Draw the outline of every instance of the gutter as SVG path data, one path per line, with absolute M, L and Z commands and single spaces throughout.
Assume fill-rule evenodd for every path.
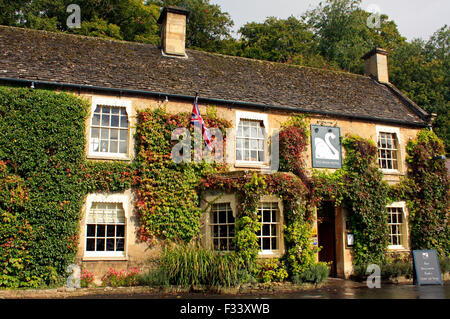
M 428 126 L 428 123 L 415 123 L 401 120 L 377 118 L 369 116 L 354 115 L 341 113 L 316 110 L 304 109 L 296 107 L 260 104 L 249 102 L 228 100 L 213 98 L 204 98 L 198 97 L 199 101 L 214 103 L 218 104 L 237 105 L 241 106 L 261 109 L 265 110 L 270 109 L 293 112 L 296 113 L 305 113 L 347 118 L 358 120 L 382 123 L 386 123 L 424 128 Z M 22 79 L 8 78 L 0 77 L 0 82 L 13 83 L 35 88 L 38 85 L 46 87 L 56 87 L 83 90 L 88 90 L 108 93 L 123 94 L 128 94 L 145 96 L 160 97 L 164 98 L 167 97 L 184 100 L 193 100 L 196 96 L 157 92 L 143 90 L 129 89 L 111 88 L 87 85 L 71 84 L 46 81 Z M 424 120 L 423 117 L 418 114 L 420 118 Z

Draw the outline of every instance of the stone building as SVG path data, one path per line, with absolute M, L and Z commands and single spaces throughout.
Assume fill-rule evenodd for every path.
M 431 125 L 431 116 L 404 95 L 389 82 L 386 51 L 376 48 L 364 56 L 366 63 L 366 75 L 361 75 L 241 58 L 185 49 L 186 11 L 176 7 L 166 7 L 158 21 L 161 25 L 162 47 L 151 45 L 0 26 L 0 82 L 67 91 L 90 100 L 92 108 L 86 124 L 86 159 L 98 161 L 120 160 L 132 161 L 134 157 L 134 134 L 137 110 L 164 105 L 172 113 L 191 112 L 195 93 L 198 92 L 200 113 L 205 113 L 207 105 L 215 105 L 218 114 L 232 123 L 235 136 L 229 140 L 231 150 L 226 158 L 233 170 L 260 170 L 271 165 L 267 140 L 292 114 L 308 114 L 309 125 L 317 130 L 317 144 L 311 143 L 303 154 L 309 175 L 313 169 L 327 168 L 331 171 L 342 163 L 342 153 L 338 144 L 339 137 L 351 132 L 376 142 L 379 150 L 379 165 L 388 183 L 396 183 L 406 172 L 406 144 L 421 129 Z M 89 194 L 84 203 L 78 258 L 89 269 L 99 273 L 110 267 L 119 269 L 142 264 L 152 253 L 144 244 L 136 242 L 137 221 L 133 208 L 133 196 L 131 190 L 119 194 Z M 321 223 L 317 224 L 318 244 L 324 247 L 318 259 L 333 262 L 333 275 L 344 277 L 352 272 L 351 238 L 347 238 L 345 210 L 326 204 L 319 212 Z M 265 237 L 278 239 L 267 246 L 261 242 L 261 257 L 275 257 L 283 254 L 282 222 L 283 208 L 277 198 L 261 198 L 261 204 L 276 215 L 276 219 L 267 222 L 275 225 Z M 405 202 L 397 202 L 388 207 L 388 212 L 396 221 L 390 235 L 392 251 L 409 251 L 409 242 L 407 221 L 408 213 Z M 236 214 L 236 197 L 228 193 L 205 214 L 205 221 L 211 224 L 212 214 Z M 104 246 L 98 248 L 94 243 L 105 232 L 104 223 L 114 230 L 115 249 L 107 252 Z M 228 238 L 215 238 L 210 227 L 205 227 L 206 242 L 211 244 L 214 239 L 230 240 Z M 251 135 L 252 128 L 263 134 Z

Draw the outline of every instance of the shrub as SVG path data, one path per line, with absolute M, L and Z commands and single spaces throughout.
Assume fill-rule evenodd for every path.
M 158 286 L 165 287 L 170 285 L 169 280 L 167 273 L 164 269 L 158 268 L 154 269 L 152 269 L 145 273 L 140 274 L 137 279 L 139 285 Z
M 126 270 L 117 271 L 112 268 L 110 268 L 107 272 L 102 278 L 102 286 L 118 287 L 131 286 L 136 286 L 138 282 L 138 277 L 139 269 L 135 268 L 129 268 L 126 272 Z
M 441 257 L 443 258 L 439 258 L 439 262 L 442 275 L 443 274 L 450 273 L 450 258 L 446 257 Z
M 164 246 L 159 263 L 159 269 L 152 276 L 158 280 L 162 280 L 163 284 L 167 282 L 172 285 L 176 285 L 186 287 L 198 285 L 204 285 L 212 287 L 217 287 L 221 286 L 228 287 L 238 284 L 238 274 L 239 266 L 234 253 L 226 254 L 220 254 L 192 242 L 191 244 L 172 245 Z
M 284 267 L 284 263 L 281 262 L 277 259 L 265 259 L 267 260 L 259 261 L 258 264 L 257 277 L 260 281 L 265 282 L 282 282 L 288 277 L 288 273 Z
M 329 274 L 329 266 L 324 262 L 319 262 L 317 263 L 312 265 L 302 273 L 294 276 L 291 280 L 296 284 L 304 282 L 309 282 L 317 284 L 323 282 L 328 278 Z

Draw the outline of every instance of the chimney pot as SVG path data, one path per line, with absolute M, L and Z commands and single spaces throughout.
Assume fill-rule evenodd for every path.
M 382 83 L 389 83 L 388 67 L 388 63 L 387 58 L 388 53 L 386 50 L 379 48 L 375 48 L 367 53 L 361 58 L 365 60 L 365 75 L 369 75 L 374 77 L 378 81 Z
M 163 8 L 160 16 L 157 22 L 161 25 L 161 42 L 163 53 L 170 56 L 186 57 L 185 49 L 186 33 L 186 21 L 189 11 L 181 7 L 175 6 L 168 6 Z

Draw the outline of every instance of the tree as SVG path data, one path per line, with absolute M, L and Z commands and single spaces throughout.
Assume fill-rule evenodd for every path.
M 450 153 L 450 57 L 449 52 L 450 34 L 448 26 L 444 26 L 433 34 L 428 42 L 418 39 L 408 42 L 403 43 L 391 52 L 389 63 L 390 79 L 394 85 L 404 92 L 410 98 L 430 113 L 436 113 L 437 117 L 433 125 L 435 132 L 446 143 L 446 151 Z
M 94 36 L 113 38 L 122 40 L 152 43 L 159 43 L 159 29 L 156 22 L 159 16 L 159 7 L 152 4 L 147 4 L 142 0 L 78 0 L 76 3 L 80 6 L 81 12 L 81 28 L 69 28 L 67 25 L 67 19 L 70 14 L 66 11 L 68 6 L 74 2 L 73 0 L 45 0 L 19 1 L 10 3 L 8 0 L 0 0 L 0 9 L 4 8 L 5 14 L 1 9 L 0 18 L 0 23 L 2 24 L 26 27 L 34 29 L 40 29 L 52 31 L 59 31 Z
M 364 68 L 361 57 L 376 46 L 390 50 L 406 40 L 398 32 L 396 24 L 392 21 L 389 21 L 386 15 L 380 15 L 380 29 L 371 28 L 366 24 L 370 14 L 360 8 L 361 0 L 327 0 L 324 5 L 321 3 L 318 7 L 305 13 L 302 18 L 308 23 L 317 37 L 318 53 L 325 57 L 328 61 L 336 63 L 343 69 L 350 72 L 363 74 Z

